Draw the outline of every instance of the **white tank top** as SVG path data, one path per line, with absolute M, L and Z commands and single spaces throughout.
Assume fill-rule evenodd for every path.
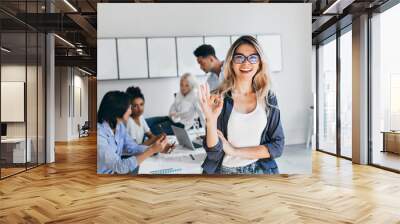
M 265 128 L 267 124 L 267 115 L 265 110 L 258 102 L 256 108 L 252 112 L 245 114 L 237 112 L 233 107 L 230 117 L 228 121 L 227 132 L 227 140 L 235 147 L 249 147 L 256 146 L 260 145 L 261 137 L 262 133 Z M 259 159 L 247 159 L 234 156 L 227 155 L 225 154 L 222 165 L 228 167 L 242 167 L 251 164 Z

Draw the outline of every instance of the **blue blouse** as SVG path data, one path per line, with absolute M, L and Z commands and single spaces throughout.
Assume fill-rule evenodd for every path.
M 97 173 L 100 174 L 125 174 L 129 173 L 133 171 L 138 167 L 138 163 L 135 156 L 144 152 L 148 146 L 142 145 L 137 144 L 127 133 L 125 125 L 122 123 L 117 124 L 116 128 L 115 135 L 107 122 L 98 123 L 97 135 Z M 120 158 L 124 155 L 131 156 L 127 158 Z

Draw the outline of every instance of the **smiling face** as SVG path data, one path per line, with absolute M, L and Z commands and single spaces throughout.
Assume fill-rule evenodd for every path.
M 235 74 L 238 79 L 251 80 L 258 70 L 260 65 L 260 61 L 259 56 L 258 56 L 258 60 L 254 60 L 257 62 L 253 64 L 249 62 L 248 58 L 242 63 L 238 63 L 232 62 L 233 68 Z M 257 51 L 256 50 L 252 45 L 248 44 L 241 44 L 236 50 L 234 54 L 235 55 L 239 54 L 244 56 L 247 57 L 251 55 L 258 55 Z
M 138 117 L 142 115 L 144 111 L 144 100 L 142 98 L 138 97 L 132 100 L 132 116 L 134 117 Z

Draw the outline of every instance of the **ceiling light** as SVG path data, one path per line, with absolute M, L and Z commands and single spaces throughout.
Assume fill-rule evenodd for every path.
M 85 70 L 78 67 L 78 71 L 79 70 L 84 73 L 90 76 L 93 75 L 91 73 Z
M 74 12 L 78 12 L 78 10 L 69 2 L 67 1 L 69 0 L 64 0 L 64 1 Z
M 56 34 L 54 34 L 56 37 L 68 45 L 74 48 L 75 48 L 75 45 L 74 45 L 70 42 L 60 36 Z
M 337 0 L 325 10 L 324 11 L 322 14 L 324 14 L 333 13 L 331 12 L 336 6 L 337 8 L 337 6 L 341 0 Z M 333 11 L 335 11 L 336 14 L 337 9 Z
M 10 53 L 12 51 L 4 47 L 1 47 L 1 51 L 3 51 L 7 53 Z

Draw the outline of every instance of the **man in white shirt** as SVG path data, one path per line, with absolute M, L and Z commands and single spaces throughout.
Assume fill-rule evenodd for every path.
M 217 89 L 224 79 L 224 75 L 223 66 L 224 62 L 219 60 L 216 56 L 214 48 L 210 45 L 204 44 L 200 46 L 193 52 L 197 59 L 197 61 L 203 71 L 209 74 L 207 78 L 207 82 L 210 88 L 210 91 Z

